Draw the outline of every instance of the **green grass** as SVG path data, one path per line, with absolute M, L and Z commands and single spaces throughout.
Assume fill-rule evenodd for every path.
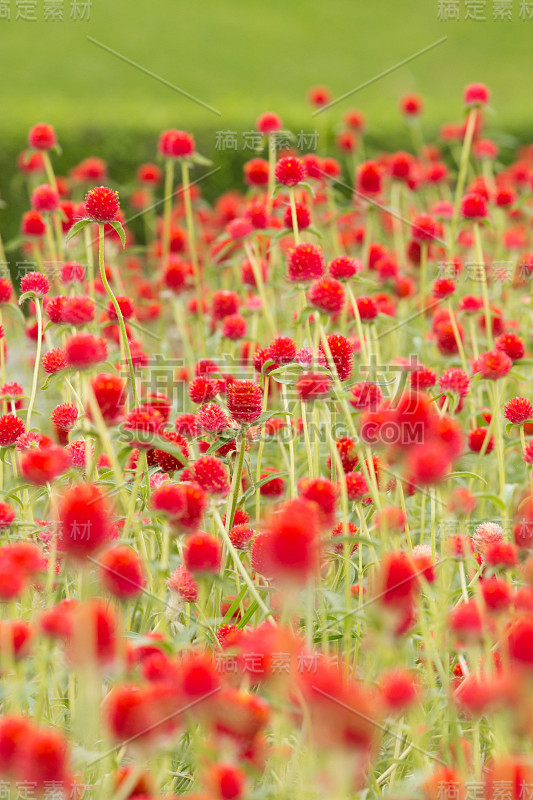
M 446 35 L 446 42 L 342 102 L 333 110 L 336 117 L 350 107 L 359 107 L 367 114 L 370 128 L 378 137 L 403 124 L 396 109 L 398 97 L 406 91 L 419 91 L 426 98 L 426 122 L 431 132 L 442 122 L 460 117 L 462 88 L 469 82 L 482 79 L 491 87 L 499 127 L 513 131 L 531 130 L 531 115 L 524 82 L 531 53 L 532 21 L 519 20 L 518 0 L 514 0 L 513 22 L 492 21 L 492 0 L 487 0 L 486 21 L 441 22 L 437 15 L 438 0 L 376 0 L 367 3 L 362 0 L 268 0 L 191 0 L 187 3 L 176 0 L 93 0 L 90 21 L 68 21 L 69 0 L 65 0 L 64 22 L 0 21 L 3 79 L 0 84 L 0 134 L 18 136 L 22 146 L 28 126 L 39 119 L 55 124 L 64 143 L 72 130 L 104 128 L 155 131 L 171 126 L 199 129 L 249 130 L 259 112 L 270 108 L 279 111 L 290 126 L 314 126 L 306 100 L 307 88 L 316 83 L 327 84 L 338 97 Z M 88 34 L 220 110 L 219 117 L 87 41 Z M 37 0 L 38 14 L 42 8 L 44 0 Z M 13 18 L 16 0 L 11 0 Z

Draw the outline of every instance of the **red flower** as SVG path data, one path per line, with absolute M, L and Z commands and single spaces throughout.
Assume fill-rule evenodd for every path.
M 193 136 L 187 132 L 175 129 L 170 129 L 162 133 L 159 140 L 159 150 L 160 154 L 168 158 L 187 158 L 195 155 L 195 142 Z
M 44 236 L 46 231 L 46 226 L 40 213 L 32 210 L 23 215 L 21 226 L 21 231 L 24 236 L 32 237 L 36 237 L 36 238 Z
M 229 535 L 232 543 L 235 548 L 241 550 L 245 550 L 254 535 L 254 531 L 248 524 L 245 523 L 232 526 Z
M 79 333 L 71 336 L 66 340 L 64 354 L 68 366 L 79 369 L 83 369 L 106 360 L 107 356 L 107 345 L 105 339 L 89 333 Z
M 512 360 L 503 351 L 497 350 L 492 350 L 483 353 L 473 362 L 472 367 L 474 373 L 479 371 L 484 379 L 497 380 L 508 374 L 513 364 Z
M 376 410 L 381 402 L 383 395 L 379 386 L 375 383 L 371 381 L 363 381 L 357 383 L 349 389 L 352 397 L 349 401 L 352 406 L 357 410 L 365 409 L 371 411 Z
M 24 275 L 21 281 L 20 286 L 21 293 L 32 292 L 38 297 L 42 298 L 49 292 L 49 283 L 45 275 L 39 272 L 31 272 Z
M 81 296 L 66 298 L 61 308 L 61 322 L 71 325 L 84 325 L 90 322 L 94 319 L 96 310 L 95 304 L 90 297 Z
M 111 373 L 100 373 L 91 379 L 90 385 L 103 418 L 107 425 L 113 425 L 120 421 L 123 415 L 126 399 L 126 381 L 115 374 Z
M 263 395 L 261 388 L 251 381 L 243 380 L 231 383 L 227 388 L 227 399 L 228 409 L 237 423 L 241 424 L 249 424 L 255 422 L 261 416 Z
M 259 132 L 268 135 L 272 133 L 280 131 L 282 128 L 282 120 L 275 112 L 266 112 L 259 116 L 256 122 L 256 127 Z
M 183 557 L 185 566 L 192 574 L 199 573 L 217 573 L 221 565 L 222 550 L 219 540 L 211 534 L 199 531 L 188 537 L 185 544 Z
M 57 143 L 56 133 L 53 127 L 45 123 L 38 123 L 29 130 L 28 141 L 30 147 L 39 150 L 48 150 L 53 148 Z
M 331 92 L 327 87 L 323 86 L 315 86 L 309 90 L 308 97 L 310 104 L 319 107 L 325 106 L 331 102 Z
M 51 212 L 56 210 L 59 205 L 59 193 L 47 184 L 42 184 L 34 189 L 32 193 L 31 201 L 33 209 L 40 212 Z
M 521 397 L 516 397 L 507 402 L 504 408 L 504 417 L 514 424 L 521 425 L 525 422 L 533 417 L 533 403 L 525 398 Z
M 304 164 L 301 159 L 300 159 L 291 156 L 278 160 L 275 169 L 275 175 L 276 179 L 280 184 L 291 187 L 296 185 L 304 180 L 305 176 L 305 169 Z
M 319 563 L 319 521 L 318 510 L 314 504 L 301 499 L 297 499 L 288 502 L 277 512 L 273 514 L 267 526 L 263 546 L 263 574 L 267 577 L 272 577 L 297 583 L 302 583 L 315 574 Z
M 128 433 L 130 438 L 129 442 L 132 447 L 136 447 L 144 449 L 149 449 L 155 436 L 159 434 L 165 422 L 163 415 L 156 408 L 149 406 L 138 406 L 130 411 L 127 415 L 124 422 L 124 430 Z
M 495 341 L 495 348 L 505 353 L 513 362 L 521 359 L 524 357 L 525 351 L 524 343 L 521 337 L 514 333 L 510 332 L 500 335 Z
M 97 551 L 110 539 L 112 535 L 110 510 L 106 501 L 99 488 L 90 484 L 78 484 L 67 490 L 59 503 L 60 537 L 58 545 L 60 551 L 78 560 L 83 560 Z
M 335 315 L 340 313 L 345 302 L 345 292 L 341 283 L 329 275 L 325 275 L 313 283 L 310 288 L 307 295 L 310 303 L 325 313 Z
M 488 211 L 487 200 L 480 194 L 474 192 L 463 196 L 461 203 L 461 213 L 464 218 L 469 219 L 482 219 L 486 218 Z
M 179 531 L 188 531 L 196 529 L 201 523 L 208 499 L 207 495 L 203 488 L 196 482 L 188 482 L 177 484 L 168 482 L 163 484 L 152 493 L 151 506 L 154 510 L 167 516 L 172 526 Z
M 17 439 L 25 430 L 24 421 L 15 415 L 9 414 L 0 416 L 0 447 L 10 447 L 15 445 Z
M 167 473 L 172 473 L 183 468 L 184 462 L 175 455 L 164 450 L 160 449 L 155 449 L 154 454 L 156 462 L 163 471 Z M 187 440 L 175 431 L 163 431 L 159 436 L 178 448 L 186 459 L 189 454 L 189 450 Z
M 222 324 L 222 336 L 232 341 L 235 341 L 244 337 L 247 331 L 247 324 L 245 318 L 239 314 L 233 314 L 225 317 Z
M 465 105 L 469 107 L 484 106 L 489 102 L 490 94 L 488 89 L 483 83 L 473 83 L 468 85 L 467 85 L 464 91 L 463 97 Z
M 196 415 L 196 421 L 199 427 L 203 430 L 212 433 L 220 433 L 224 430 L 229 427 L 230 422 L 223 408 L 215 403 L 208 403 L 199 408 Z
M 442 391 L 448 393 L 457 394 L 460 398 L 465 397 L 468 395 L 470 388 L 470 380 L 467 374 L 460 368 L 449 368 L 443 372 L 441 377 L 439 379 L 439 385 Z
M 189 382 L 188 392 L 190 399 L 197 404 L 203 404 L 215 398 L 219 391 L 219 385 L 217 381 L 204 376 L 200 376 Z
M 347 280 L 363 271 L 363 265 L 358 259 L 345 256 L 340 256 L 329 262 L 328 269 L 331 276 L 338 280 Z
M 381 193 L 383 168 L 375 161 L 365 161 L 357 168 L 356 184 L 358 192 L 365 195 L 376 195 Z
M 131 599 L 140 595 L 146 583 L 142 562 L 138 554 L 128 546 L 117 546 L 104 552 L 99 560 L 100 574 L 104 588 L 116 597 L 123 600 Z
M 400 99 L 400 109 L 402 113 L 408 117 L 413 117 L 418 116 L 422 112 L 423 106 L 423 102 L 420 96 L 416 94 L 407 94 Z
M 120 207 L 118 193 L 105 186 L 99 186 L 88 192 L 85 197 L 85 213 L 90 220 L 101 223 L 116 220 Z
M 193 603 L 197 601 L 198 597 L 198 586 L 193 576 L 184 564 L 180 564 L 169 577 L 167 583 L 169 590 L 179 595 L 186 602 Z
M 322 527 L 331 527 L 334 521 L 337 504 L 337 489 L 336 485 L 326 478 L 301 478 L 298 484 L 298 491 L 301 498 L 309 502 L 315 503 L 318 507 L 320 520 Z
M 21 472 L 26 480 L 37 485 L 44 485 L 49 482 L 53 481 L 56 477 L 64 472 L 70 467 L 71 461 L 67 452 L 61 447 L 52 444 L 44 447 L 32 448 L 21 455 L 20 460 L 20 466 Z
M 353 349 L 349 340 L 343 336 L 338 334 L 332 334 L 327 339 L 329 353 L 326 355 L 323 344 L 320 345 L 319 356 L 319 362 L 330 369 L 334 367 L 340 380 L 343 381 L 351 376 L 353 364 Z
M 306 243 L 302 243 L 290 249 L 288 253 L 287 270 L 287 280 L 300 283 L 311 281 L 319 278 L 323 275 L 325 268 L 325 263 L 323 253 L 319 246 Z
M 253 186 L 264 186 L 268 184 L 269 174 L 269 164 L 265 159 L 259 158 L 255 158 L 245 163 L 244 168 L 245 180 L 248 185 Z
M 270 345 L 267 350 L 267 357 L 275 362 L 276 366 L 282 366 L 294 361 L 297 351 L 297 347 L 295 341 L 290 337 L 286 336 L 282 336 L 275 339 Z
M 8 303 L 10 300 L 12 295 L 13 289 L 11 282 L 6 278 L 0 278 L 0 303 Z
M 216 456 L 206 455 L 197 459 L 192 468 L 192 472 L 194 479 L 208 494 L 215 495 L 224 496 L 228 494 L 230 489 L 229 476 L 227 469 L 224 465 Z
M 298 379 L 296 385 L 296 389 L 299 399 L 306 402 L 322 399 L 328 396 L 331 389 L 332 381 L 328 374 L 317 372 L 304 372 Z
M 427 214 L 420 214 L 413 219 L 411 230 L 411 235 L 414 241 L 421 243 L 426 243 L 434 241 L 437 237 L 438 226 L 436 220 L 431 216 Z

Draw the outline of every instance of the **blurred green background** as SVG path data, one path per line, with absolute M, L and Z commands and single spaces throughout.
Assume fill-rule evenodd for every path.
M 410 146 L 404 122 L 397 108 L 400 95 L 413 91 L 421 93 L 425 101 L 424 124 L 426 139 L 434 136 L 443 122 L 461 120 L 463 87 L 471 81 L 486 81 L 492 93 L 488 130 L 504 148 L 531 137 L 533 116 L 527 93 L 528 71 L 532 62 L 533 19 L 521 19 L 521 0 L 375 0 L 366 3 L 361 0 L 204 0 L 91 0 L 90 19 L 70 19 L 73 0 L 0 0 L 0 56 L 3 76 L 0 85 L 0 191 L 7 201 L 13 189 L 14 157 L 25 146 L 28 127 L 39 120 L 55 125 L 64 154 L 54 157 L 57 172 L 62 174 L 83 157 L 96 154 L 110 160 L 111 173 L 119 182 L 129 180 L 141 159 L 155 158 L 158 132 L 168 126 L 194 131 L 201 152 L 232 170 L 251 153 L 217 153 L 216 130 L 250 130 L 258 114 L 268 109 L 280 112 L 287 127 L 296 130 L 335 125 L 349 108 L 360 108 L 367 117 L 370 143 L 378 147 Z M 306 97 L 309 86 L 325 83 L 337 98 L 443 37 L 446 41 L 339 103 L 324 117 L 313 118 Z M 220 117 L 94 44 L 86 37 L 90 36 L 221 111 Z M 44 20 L 45 8 L 63 8 L 63 20 Z M 15 19 L 21 8 L 34 7 L 37 21 Z M 226 167 L 209 184 L 218 191 L 228 175 Z M 438 16 L 457 7 L 460 20 L 445 21 Z M 501 9 L 510 9 L 512 20 L 492 18 Z M 485 20 L 466 20 L 476 10 L 485 16 Z M 79 14 L 85 4 L 78 0 Z

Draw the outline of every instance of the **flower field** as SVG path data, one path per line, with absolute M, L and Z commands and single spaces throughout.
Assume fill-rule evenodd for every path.
M 244 166 L 242 180 L 208 204 L 202 193 L 212 167 L 188 131 L 164 130 L 152 162 L 140 164 L 128 187 L 119 191 L 103 159 L 88 156 L 67 175 L 61 175 L 61 135 L 45 122 L 32 126 L 17 165 L 29 199 L 16 241 L 0 241 L 0 789 L 3 798 L 258 800 L 282 799 L 529 800 L 533 795 L 533 551 L 532 235 L 533 146 L 522 147 L 504 167 L 496 144 L 484 134 L 490 89 L 475 82 L 458 99 L 459 124 L 444 124 L 437 143 L 423 141 L 422 97 L 405 94 L 398 103 L 412 136 L 413 150 L 366 155 L 366 121 L 359 110 L 337 111 L 336 156 L 279 144 L 283 123 L 277 113 L 263 113 L 254 124 L 259 145 Z M 327 88 L 314 87 L 307 100 L 317 112 L 332 103 Z

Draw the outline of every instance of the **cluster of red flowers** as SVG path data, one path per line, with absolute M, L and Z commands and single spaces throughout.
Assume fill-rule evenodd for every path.
M 530 762 L 533 658 L 533 403 L 529 387 L 531 322 L 533 146 L 523 147 L 505 167 L 485 129 L 486 86 L 472 83 L 464 92 L 465 122 L 442 128 L 438 143 L 422 145 L 423 99 L 408 94 L 399 102 L 415 147 L 362 158 L 366 125 L 361 111 L 347 110 L 336 132 L 336 157 L 278 149 L 279 115 L 266 112 L 255 123 L 266 154 L 246 162 L 242 182 L 208 203 L 190 172 L 205 165 L 191 134 L 174 128 L 161 133 L 155 162 L 139 166 L 131 193 L 114 188 L 104 160 L 88 157 L 64 176 L 54 174 L 56 134 L 51 125 L 35 125 L 18 165 L 28 182 L 31 207 L 21 218 L 22 254 L 33 265 L 18 281 L 0 278 L 0 671 L 3 689 L 0 722 L 0 777 L 14 792 L 24 782 L 36 797 L 64 797 L 86 785 L 119 800 L 185 796 L 202 800 L 289 796 L 370 797 L 463 798 L 474 783 L 482 800 L 496 800 L 499 782 L 509 783 L 509 800 L 523 800 L 533 778 Z M 333 99 L 327 87 L 313 88 L 310 105 L 324 112 Z M 14 305 L 17 295 L 25 312 L 23 338 Z M 146 221 L 143 231 L 128 220 L 128 209 Z

